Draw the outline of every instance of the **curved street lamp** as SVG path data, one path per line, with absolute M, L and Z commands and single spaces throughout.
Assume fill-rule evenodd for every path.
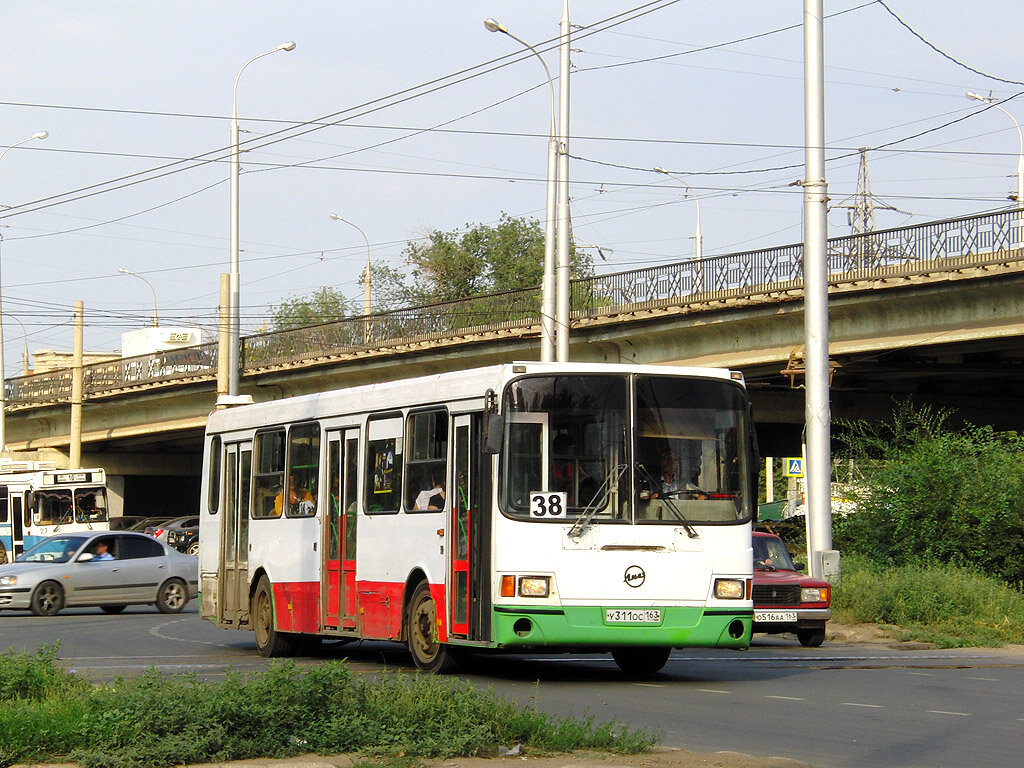
M 5 411 L 6 407 L 6 386 L 3 367 L 3 353 L 2 307 L 0 307 L 0 452 L 6 451 L 7 446 L 6 439 Z M 0 161 L 12 149 L 33 140 L 47 139 L 48 135 L 47 131 L 40 131 L 27 138 L 4 148 L 0 155 Z M 0 241 L 2 241 L 2 234 L 0 234 Z
M 137 277 L 148 285 L 153 295 L 153 304 L 152 327 L 158 327 L 158 320 L 157 297 L 155 290 L 151 282 L 146 278 L 141 275 L 123 267 L 119 267 L 117 271 L 121 274 L 129 275 Z
M 484 21 L 485 28 L 489 31 L 502 33 L 529 49 L 541 63 L 547 76 L 551 99 L 551 107 L 548 150 L 547 187 L 544 263 L 542 286 L 541 315 L 541 360 L 546 363 L 555 360 L 555 331 L 556 297 L 555 293 L 557 170 L 558 148 L 557 125 L 556 121 L 557 101 L 553 78 L 548 65 L 535 47 L 513 34 L 508 29 L 493 18 L 489 18 Z
M 1016 200 L 1018 207 L 1024 207 L 1024 133 L 1022 133 L 1021 126 L 1013 115 L 1007 110 L 999 105 L 996 98 L 990 96 L 985 97 L 973 92 L 969 91 L 965 94 L 968 99 L 979 101 L 985 103 L 1007 115 L 1013 123 L 1018 133 L 1019 143 L 1019 147 L 1017 173 L 1017 185 Z
M 232 101 L 232 112 L 230 130 L 231 145 L 230 164 L 230 262 L 228 312 L 228 395 L 238 396 L 240 370 L 239 365 L 240 324 L 239 301 L 239 220 L 239 129 L 237 115 L 237 90 L 240 78 L 245 69 L 256 60 L 279 51 L 293 51 L 297 45 L 290 40 L 273 49 L 254 56 L 241 67 L 234 81 Z M 221 349 L 218 354 L 224 354 L 225 350 Z
M 358 230 L 363 237 L 366 247 L 367 257 L 364 275 L 364 316 L 368 318 L 371 313 L 371 253 L 368 239 L 364 231 L 359 226 L 335 213 L 330 213 L 330 219 L 342 222 L 348 224 Z M 364 343 L 369 344 L 370 328 L 368 319 L 364 324 Z

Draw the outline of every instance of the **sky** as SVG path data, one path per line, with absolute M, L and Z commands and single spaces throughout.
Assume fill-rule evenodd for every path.
M 12 147 L 0 160 L 0 266 L 5 376 L 20 373 L 22 349 L 72 349 L 74 303 L 84 302 L 86 350 L 118 351 L 122 333 L 149 325 L 156 302 L 161 325 L 203 328 L 214 341 L 220 274 L 229 271 L 229 128 L 234 80 L 245 63 L 289 40 L 296 46 L 249 62 L 238 81 L 237 104 L 243 150 L 240 183 L 240 281 L 242 334 L 266 327 L 273 306 L 328 285 L 363 305 L 359 276 L 368 257 L 404 269 L 404 250 L 429 232 L 497 222 L 502 213 L 543 220 L 551 96 L 542 63 L 512 38 L 484 29 L 489 16 L 540 51 L 557 79 L 560 0 L 447 0 L 443 3 L 236 0 L 35 0 L 0 5 L 0 152 L 42 130 L 49 136 Z M 569 136 L 572 231 L 577 244 L 591 247 L 597 272 L 616 272 L 693 258 L 698 207 L 705 257 L 801 242 L 804 152 L 803 3 L 754 0 L 570 0 L 573 30 Z M 999 209 L 1015 187 L 1020 135 L 1011 118 L 1024 120 L 1019 33 L 1024 24 L 1021 0 L 964 2 L 825 0 L 825 79 L 829 236 L 845 235 L 864 146 L 879 229 Z M 964 96 L 969 91 L 1004 99 L 1002 112 Z

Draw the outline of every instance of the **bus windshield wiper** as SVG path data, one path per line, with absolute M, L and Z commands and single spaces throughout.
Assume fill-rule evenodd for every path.
M 618 465 L 616 470 L 606 476 L 593 500 L 589 503 L 568 532 L 568 536 L 572 538 L 578 538 L 597 512 L 605 507 L 611 494 L 611 489 L 618 483 L 626 469 L 626 465 Z
M 666 494 L 665 498 L 658 497 L 682 525 L 686 531 L 689 538 L 699 538 L 699 534 L 691 526 L 686 518 L 670 496 Z M 657 488 L 661 485 L 642 464 L 637 464 L 636 469 L 651 486 L 653 488 Z

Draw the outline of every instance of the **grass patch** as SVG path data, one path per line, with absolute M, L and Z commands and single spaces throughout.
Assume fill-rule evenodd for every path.
M 160 768 L 173 765 L 313 753 L 358 753 L 378 765 L 411 768 L 422 758 L 443 758 L 494 753 L 498 747 L 518 744 L 532 752 L 560 752 L 588 749 L 620 753 L 648 752 L 657 742 L 655 734 L 610 723 L 595 724 L 591 718 L 554 718 L 531 708 L 520 707 L 489 691 L 482 692 L 457 679 L 393 673 L 371 680 L 352 674 L 345 662 L 333 661 L 301 669 L 291 661 L 274 662 L 266 671 L 245 675 L 230 671 L 222 682 L 201 682 L 193 675 L 164 675 L 154 670 L 104 686 L 95 686 L 57 665 L 55 645 L 34 655 L 9 652 L 0 656 L 0 767 L 22 762 L 73 760 L 88 768 Z
M 1024 643 L 1024 594 L 994 578 L 982 575 L 969 569 L 946 565 L 879 566 L 857 556 L 843 557 L 842 576 L 834 591 L 832 605 L 835 619 L 840 622 L 863 622 L 897 626 L 895 633 L 899 639 L 930 642 L 941 648 L 968 647 L 999 647 L 1008 643 Z

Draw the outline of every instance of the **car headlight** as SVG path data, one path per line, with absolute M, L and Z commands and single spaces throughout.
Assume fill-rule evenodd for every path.
M 824 603 L 829 601 L 830 588 L 826 587 L 813 587 L 809 588 L 805 587 L 801 589 L 801 603 Z
M 17 584 L 17 576 L 11 575 L 5 576 L 0 576 L 0 586 L 13 586 Z
M 745 584 L 744 580 L 738 579 L 715 579 L 714 594 L 717 599 L 743 599 L 745 595 Z

